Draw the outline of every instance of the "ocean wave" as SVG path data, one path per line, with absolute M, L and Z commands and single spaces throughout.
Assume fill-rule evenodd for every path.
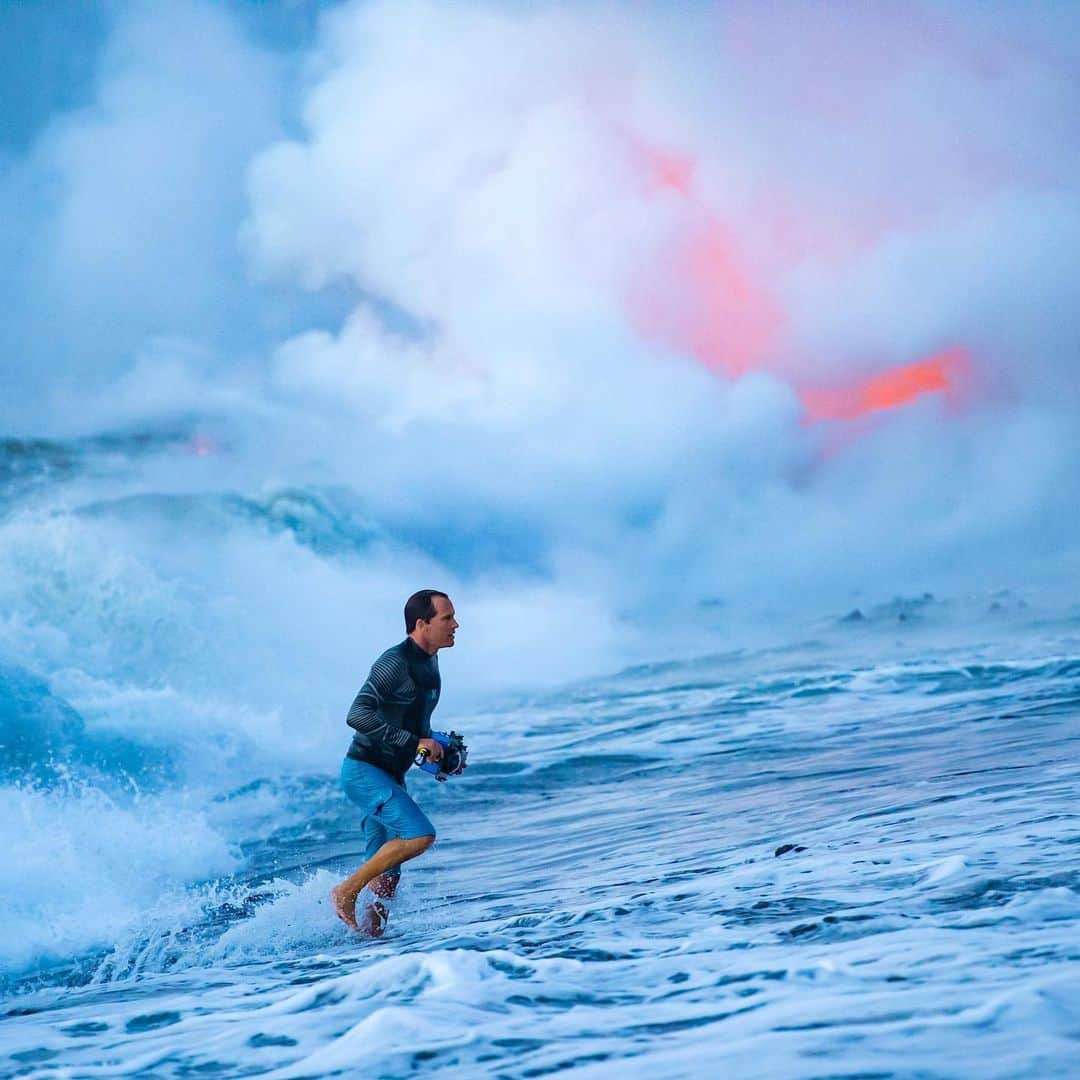
M 0 745 L 4 748 L 0 762 L 0 779 L 10 782 L 31 780 L 43 784 L 77 775 L 93 774 L 101 778 L 143 778 L 152 773 L 162 774 L 166 770 L 167 757 L 159 751 L 113 733 L 88 731 L 82 716 L 66 701 L 25 670 L 0 664 Z
M 8 836 L 6 856 L 0 875 L 0 903 L 4 904 L 6 929 L 0 948 L 0 965 L 6 980 L 45 976 L 57 967 L 66 981 L 126 935 L 156 919 L 172 919 L 190 904 L 188 884 L 235 869 L 239 862 L 231 841 L 211 825 L 199 795 L 172 790 L 163 795 L 146 795 L 136 789 L 111 793 L 87 781 L 67 781 L 44 788 L 26 784 L 0 787 L 0 811 L 6 821 L 20 823 Z

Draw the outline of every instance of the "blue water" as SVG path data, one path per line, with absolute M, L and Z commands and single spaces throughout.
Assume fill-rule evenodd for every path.
M 197 444 L 185 432 L 0 446 L 0 716 L 4 742 L 0 1074 L 29 1076 L 352 1075 L 540 1076 L 570 1069 L 582 1077 L 1047 1077 L 1077 1075 L 1080 1058 L 1080 613 L 1075 597 L 1000 591 L 977 595 L 837 598 L 834 608 L 746 639 L 702 610 L 676 650 L 660 628 L 594 657 L 583 638 L 581 667 L 532 691 L 489 684 L 480 642 L 496 647 L 469 599 L 469 570 L 416 535 L 402 540 L 345 489 L 192 482 Z M 375 652 L 395 640 L 399 601 L 437 558 L 450 567 L 463 626 L 456 649 L 443 655 L 442 725 L 466 732 L 472 766 L 445 786 L 417 774 L 411 787 L 441 833 L 433 850 L 409 867 L 384 940 L 358 941 L 330 913 L 326 890 L 357 864 L 363 841 L 335 779 L 347 736 L 342 717 Z M 519 550 L 507 565 L 529 574 Z

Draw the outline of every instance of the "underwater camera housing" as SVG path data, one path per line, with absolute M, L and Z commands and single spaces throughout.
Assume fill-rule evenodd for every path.
M 443 747 L 443 758 L 438 762 L 428 761 L 428 751 L 421 747 L 413 762 L 422 770 L 435 776 L 438 781 L 444 782 L 451 776 L 459 775 L 464 771 L 467 761 L 467 748 L 461 735 L 452 731 L 448 733 L 442 732 L 432 732 L 430 737 Z

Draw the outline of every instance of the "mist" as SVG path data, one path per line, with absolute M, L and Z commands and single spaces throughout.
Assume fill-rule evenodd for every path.
M 1061 599 L 1077 576 L 1080 314 L 1076 13 L 1054 5 L 858 5 L 444 5 L 409 2 L 328 5 L 309 34 L 268 38 L 245 5 L 115 6 L 82 105 L 57 110 L 3 167 L 0 201 L 10 231 L 0 271 L 12 314 L 3 326 L 3 421 L 11 435 L 59 438 L 179 427 L 192 454 L 169 454 L 118 482 L 114 495 L 238 495 L 269 503 L 286 489 L 321 491 L 370 525 L 378 542 L 352 561 L 284 539 L 257 546 L 235 536 L 173 551 L 156 526 L 119 524 L 108 543 L 169 581 L 195 583 L 236 602 L 213 615 L 249 643 L 236 661 L 251 680 L 276 649 L 344 674 L 356 651 L 386 636 L 412 586 L 449 587 L 474 638 L 473 676 L 526 652 L 538 678 L 560 679 L 693 639 L 710 621 L 836 614 L 898 594 L 981 595 L 1005 588 Z M 280 625 L 270 612 L 283 604 L 298 615 Z

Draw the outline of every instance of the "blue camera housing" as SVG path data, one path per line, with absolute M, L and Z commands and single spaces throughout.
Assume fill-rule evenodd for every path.
M 467 759 L 467 748 L 461 735 L 451 732 L 432 732 L 430 737 L 443 747 L 443 758 L 438 762 L 430 761 L 426 750 L 421 749 L 414 760 L 415 765 L 423 771 L 435 776 L 438 781 L 445 782 L 451 775 L 459 775 L 465 770 Z

